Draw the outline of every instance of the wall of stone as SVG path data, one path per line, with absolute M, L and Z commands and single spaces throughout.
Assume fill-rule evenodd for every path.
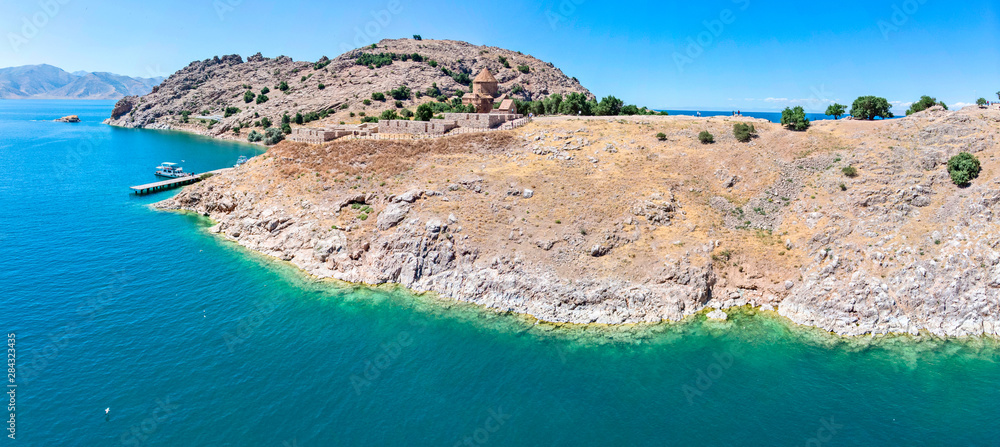
M 495 128 L 506 122 L 521 118 L 521 115 L 513 114 L 509 114 L 491 113 L 487 114 L 475 113 L 444 113 L 445 120 L 455 121 L 459 127 L 478 128 L 482 129 Z
M 398 120 L 380 120 L 378 132 L 384 134 L 401 134 L 424 135 L 442 135 L 458 126 L 456 122 L 446 119 L 444 120 L 420 121 Z

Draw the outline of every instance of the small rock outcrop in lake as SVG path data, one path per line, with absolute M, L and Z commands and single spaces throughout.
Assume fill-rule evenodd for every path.
M 797 322 L 844 335 L 928 332 L 940 336 L 1000 335 L 1000 164 L 1000 110 L 929 111 L 902 119 L 868 122 L 856 120 L 818 121 L 806 132 L 791 132 L 774 123 L 736 117 L 692 117 L 540 118 L 516 130 L 414 141 L 336 141 L 322 145 L 282 142 L 235 173 L 224 173 L 187 188 L 158 207 L 199 211 L 219 223 L 214 230 L 251 249 L 290 262 L 314 275 L 370 284 L 397 283 L 410 288 L 554 322 L 623 324 L 678 319 L 712 308 L 709 318 L 721 318 L 733 306 L 756 305 Z M 967 187 L 953 185 L 947 171 L 947 159 L 965 150 L 979 157 L 984 171 Z M 759 135 L 751 146 L 732 137 L 733 121 L 753 122 Z M 719 136 L 712 147 L 702 146 L 696 136 L 701 129 Z M 667 144 L 655 139 L 656 132 L 668 134 Z
M 75 123 L 80 122 L 80 118 L 76 115 L 69 115 L 55 120 L 55 121 L 60 122 L 71 123 Z

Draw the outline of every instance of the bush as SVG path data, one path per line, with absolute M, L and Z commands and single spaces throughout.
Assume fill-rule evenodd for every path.
M 267 101 L 268 101 L 269 98 L 264 94 L 261 94 L 257 96 L 256 100 L 256 104 L 261 104 Z
M 326 55 L 322 56 L 320 60 L 313 64 L 313 68 L 316 70 L 320 70 L 328 65 L 332 62 Z
M 413 117 L 414 113 L 408 109 L 402 109 L 400 112 L 400 116 L 404 119 L 409 119 Z
M 362 104 L 366 106 L 371 105 L 371 100 L 369 99 L 364 99 L 362 102 Z
M 846 176 L 850 178 L 852 178 L 857 177 L 858 173 L 857 169 L 852 166 L 849 166 L 842 168 L 842 173 Z
M 421 121 L 428 121 L 432 118 L 433 114 L 433 110 L 429 103 L 419 105 L 416 111 L 416 120 Z
M 401 108 L 403 107 L 403 103 L 404 102 L 396 100 L 394 104 L 396 108 Z
M 266 86 L 261 89 L 261 94 L 266 94 L 270 92 L 270 89 Z
M 240 109 L 236 107 L 226 107 L 224 111 L 224 117 L 226 117 L 227 118 L 240 112 L 241 109 Z
M 286 123 L 284 124 L 282 124 L 281 131 L 285 134 L 291 134 L 292 132 L 292 128 L 291 130 L 290 124 Z
M 431 67 L 437 67 L 438 65 L 438 63 L 434 60 L 429 60 L 428 63 Z
M 598 103 L 596 109 L 592 111 L 595 115 L 604 116 L 615 116 L 620 114 L 624 104 L 623 101 L 613 96 L 607 96 Z M 548 107 L 546 107 L 547 111 L 548 113 Z M 553 114 L 558 111 L 550 113 Z
M 379 119 L 384 120 L 397 120 L 400 118 L 399 117 L 395 110 L 386 110 L 384 111 L 383 111 L 379 118 Z
M 374 92 L 376 93 L 372 93 L 371 98 L 373 100 L 381 101 L 385 101 L 386 99 L 384 93 L 380 92 Z
M 382 66 L 391 65 L 395 55 L 390 53 L 380 53 L 378 54 L 362 53 L 356 61 L 357 65 L 369 66 L 371 68 L 381 68 Z
M 419 35 L 413 35 L 413 39 L 419 41 L 423 40 L 421 39 L 423 38 Z
M 980 161 L 974 156 L 967 152 L 963 152 L 949 159 L 947 164 L 948 170 L 952 180 L 956 185 L 961 186 L 967 185 L 972 180 L 978 177 L 981 170 Z
M 947 111 L 947 106 L 942 102 L 937 101 L 936 98 L 934 98 L 924 95 L 918 101 L 914 102 L 906 112 L 907 117 L 908 116 L 914 113 L 917 113 L 927 109 L 933 106 L 938 105 L 942 106 Z
M 258 142 L 263 140 L 264 136 L 264 135 L 260 133 L 255 130 L 253 130 L 249 133 L 248 137 L 248 141 L 251 142 Z
M 406 86 L 401 86 L 394 89 L 390 90 L 389 95 L 397 100 L 406 100 L 410 99 L 411 93 L 411 89 Z
M 281 81 L 278 86 L 278 89 L 284 92 L 285 91 L 289 90 L 289 86 L 286 81 Z
M 526 65 L 519 65 L 518 67 L 518 71 L 519 71 L 526 74 L 530 72 L 530 67 L 529 67 Z
M 262 118 L 261 117 L 260 124 L 261 126 L 265 128 L 271 127 L 272 123 L 270 119 L 266 117 Z
M 269 145 L 268 146 L 276 144 L 284 139 L 284 135 L 279 129 L 271 127 L 266 129 L 265 130 L 263 141 L 265 145 Z
M 781 124 L 786 126 L 789 130 L 803 131 L 808 129 L 810 125 L 810 121 L 806 118 L 804 110 L 801 106 L 797 106 L 794 108 L 786 108 L 782 113 Z
M 249 103 L 253 101 L 254 101 L 256 95 L 251 91 L 247 90 L 244 94 L 243 98 L 245 103 Z
M 323 83 L 319 83 L 318 85 L 318 89 L 321 90 L 325 89 L 325 85 Z
M 740 123 L 735 123 L 733 127 L 733 133 L 736 139 L 741 142 L 745 143 L 750 141 L 754 137 L 756 133 L 754 126 L 752 124 Z
M 667 138 L 666 134 L 662 132 L 656 134 L 656 138 L 660 141 L 665 141 Z
M 981 107 L 984 106 L 986 106 L 988 102 L 985 98 L 979 98 L 978 100 L 977 98 L 976 104 Z
M 302 114 L 297 112 L 294 118 L 294 122 L 297 124 L 302 125 L 304 121 L 304 118 Z
M 829 106 L 826 111 L 825 115 L 832 116 L 836 119 L 838 119 L 846 113 L 846 106 L 836 103 Z
M 501 55 L 501 56 L 498 57 L 499 62 L 506 68 L 511 68 L 507 58 Z
M 714 137 L 711 133 L 706 130 L 701 132 L 700 132 L 698 136 L 699 140 L 702 144 L 709 144 L 714 143 Z
M 872 96 L 864 96 L 856 99 L 853 103 L 849 114 L 856 119 L 872 120 L 878 117 L 883 119 L 895 117 L 890 111 L 891 107 L 888 101 L 884 98 Z

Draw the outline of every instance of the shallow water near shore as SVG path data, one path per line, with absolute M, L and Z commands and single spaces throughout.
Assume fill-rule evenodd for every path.
M 130 196 L 127 186 L 154 181 L 151 171 L 161 161 L 176 161 L 195 173 L 232 165 L 238 156 L 258 154 L 257 147 L 217 141 L 176 132 L 117 129 L 99 124 L 111 112 L 112 101 L 0 101 L 0 243 L 2 247 L 0 331 L 17 334 L 17 442 L 21 445 L 454 445 L 467 442 L 473 445 L 995 445 L 1000 434 L 1000 349 L 996 340 L 979 338 L 947 340 L 901 336 L 843 339 L 815 329 L 795 326 L 772 313 L 742 308 L 722 323 L 695 316 L 679 323 L 610 327 L 552 325 L 394 287 L 369 288 L 313 279 L 286 264 L 250 252 L 209 232 L 206 219 L 191 214 L 156 211 L 147 206 L 174 193 Z M 77 113 L 84 122 L 71 125 L 48 120 Z

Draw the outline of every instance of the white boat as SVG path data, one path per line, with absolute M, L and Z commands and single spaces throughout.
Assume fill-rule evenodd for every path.
M 239 156 L 237 161 L 234 167 L 238 167 L 247 162 L 248 160 L 246 156 Z
M 185 177 L 194 175 L 190 173 L 184 172 L 182 167 L 179 166 L 175 163 L 165 162 L 156 168 L 155 175 L 161 177 L 172 178 L 176 178 Z

